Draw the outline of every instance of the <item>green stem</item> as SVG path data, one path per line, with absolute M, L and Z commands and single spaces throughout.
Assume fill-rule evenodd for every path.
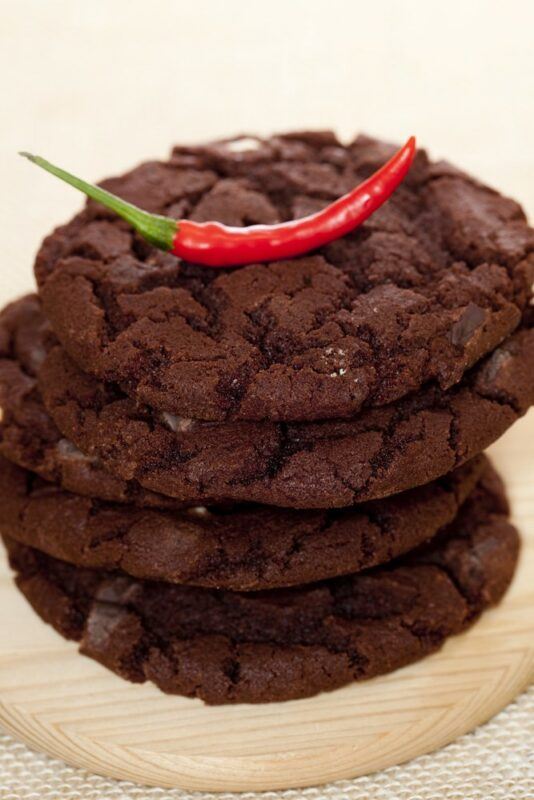
M 152 245 L 163 250 L 171 250 L 178 225 L 175 220 L 159 215 L 151 214 L 99 187 L 89 183 L 54 165 L 39 156 L 24 152 L 19 153 L 43 169 L 59 178 L 109 209 L 113 211 L 130 224 Z

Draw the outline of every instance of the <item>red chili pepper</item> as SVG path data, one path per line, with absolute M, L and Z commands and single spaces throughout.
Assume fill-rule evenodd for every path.
M 416 148 L 415 137 L 411 137 L 403 147 L 384 165 L 360 185 L 322 210 L 303 218 L 272 225 L 255 225 L 241 228 L 226 226 L 217 222 L 197 222 L 185 219 L 179 221 L 146 212 L 99 187 L 92 185 L 53 165 L 40 157 L 25 153 L 20 153 L 44 169 L 68 183 L 116 213 L 128 222 L 150 243 L 160 249 L 171 252 L 187 261 L 212 267 L 228 267 L 289 258 L 304 254 L 346 234 L 362 223 L 384 203 L 404 178 L 413 160 Z

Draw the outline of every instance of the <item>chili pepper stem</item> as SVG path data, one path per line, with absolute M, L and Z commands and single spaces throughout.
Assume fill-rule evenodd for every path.
M 178 225 L 174 220 L 158 215 L 149 213 L 133 205 L 102 188 L 87 182 L 56 166 L 39 156 L 24 152 L 18 153 L 48 172 L 54 175 L 117 214 L 128 223 L 144 238 L 152 245 L 163 250 L 171 249 Z

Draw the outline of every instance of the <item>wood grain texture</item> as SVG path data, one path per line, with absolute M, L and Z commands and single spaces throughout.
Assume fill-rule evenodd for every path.
M 501 606 L 488 612 L 469 632 L 448 641 L 441 652 L 392 674 L 306 700 L 260 706 L 206 707 L 199 701 L 166 696 L 150 685 L 130 685 L 78 653 L 75 644 L 67 643 L 40 621 L 13 587 L 4 562 L 0 576 L 0 725 L 31 746 L 98 773 L 147 784 L 201 790 L 260 790 L 307 786 L 379 770 L 441 747 L 494 715 L 528 685 L 534 675 L 534 459 L 532 455 L 534 416 L 532 412 L 489 451 L 507 483 L 515 520 L 523 535 L 523 550 L 517 575 Z

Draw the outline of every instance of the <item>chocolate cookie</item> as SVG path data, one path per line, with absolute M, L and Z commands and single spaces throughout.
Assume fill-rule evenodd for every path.
M 372 502 L 342 511 L 294 511 L 263 506 L 250 506 L 224 510 L 203 507 L 177 512 L 120 506 L 71 494 L 44 482 L 0 457 L 0 532 L 12 539 L 75 565 L 110 570 L 120 569 L 135 577 L 208 587 L 247 591 L 296 585 L 356 572 L 392 559 L 431 538 L 442 527 L 452 522 L 462 504 L 488 466 L 485 457 L 479 457 L 440 481 L 384 500 Z
M 59 432 L 43 405 L 37 383 L 36 374 L 45 356 L 50 333 L 48 324 L 43 315 L 37 297 L 30 294 L 7 306 L 0 314 L 0 454 L 17 464 L 75 493 L 117 502 L 132 502 L 141 506 L 178 507 L 181 503 L 142 488 L 135 480 L 126 481 L 105 471 L 96 458 L 85 455 Z
M 385 567 L 304 587 L 246 594 L 135 580 L 123 574 L 77 568 L 5 538 L 18 586 L 38 614 L 66 637 L 81 641 L 81 651 L 130 681 L 151 680 L 166 692 L 200 698 L 209 703 L 278 701 L 308 696 L 352 682 L 397 669 L 438 649 L 446 638 L 465 629 L 489 605 L 498 601 L 512 578 L 518 555 L 518 534 L 506 518 L 501 486 L 477 489 L 449 530 L 417 553 Z
M 38 375 L 45 405 L 61 431 L 84 452 L 97 457 L 107 469 L 126 480 L 135 480 L 147 489 L 173 497 L 182 502 L 205 505 L 209 501 L 255 502 L 297 508 L 329 508 L 355 505 L 360 502 L 390 495 L 428 482 L 456 468 L 488 447 L 534 402 L 534 328 L 523 327 L 467 373 L 459 384 L 446 391 L 434 384 L 389 406 L 364 411 L 351 420 L 291 424 L 262 422 L 205 423 L 161 413 L 137 404 L 113 384 L 104 384 L 83 373 L 58 345 L 50 351 Z
M 230 270 L 203 269 L 154 250 L 138 239 L 124 223 L 94 204 L 47 238 L 37 257 L 36 271 L 45 310 L 60 341 L 81 368 L 101 378 L 121 384 L 127 395 L 170 414 L 207 420 L 296 421 L 351 417 L 363 407 L 387 405 L 435 380 L 444 391 L 518 326 L 529 294 L 534 264 L 534 231 L 527 226 L 521 207 L 445 163 L 431 163 L 421 150 L 405 182 L 360 229 L 304 258 Z M 106 181 L 105 187 L 148 210 L 183 217 L 244 225 L 297 218 L 330 202 L 360 182 L 387 159 L 394 148 L 363 136 L 343 147 L 332 134 L 309 134 L 231 141 L 194 148 L 175 148 L 171 161 L 145 163 L 122 177 Z

